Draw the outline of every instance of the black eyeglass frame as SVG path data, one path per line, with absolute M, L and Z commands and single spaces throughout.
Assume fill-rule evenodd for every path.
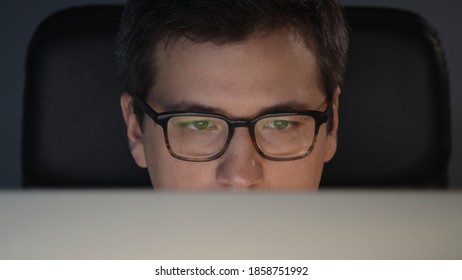
M 160 113 L 156 112 L 153 108 L 137 95 L 134 95 L 135 104 L 157 124 L 158 124 L 162 127 L 164 134 L 164 139 L 169 153 L 175 158 L 182 160 L 194 162 L 203 162 L 215 160 L 224 154 L 233 136 L 235 127 L 248 127 L 253 144 L 260 156 L 266 159 L 274 161 L 287 161 L 300 159 L 309 155 L 314 149 L 317 139 L 320 126 L 328 121 L 332 111 L 333 103 L 331 99 L 325 111 L 307 110 L 302 110 L 291 112 L 282 112 L 266 113 L 258 116 L 250 120 L 232 120 L 225 116 L 217 114 L 197 112 L 173 111 Z M 226 122 L 228 126 L 228 136 L 225 144 L 219 152 L 211 157 L 200 159 L 181 156 L 174 153 L 170 145 L 168 137 L 168 122 L 172 117 L 191 116 L 211 117 L 220 119 Z M 312 144 L 304 154 L 293 157 L 281 158 L 273 157 L 269 156 L 262 151 L 257 143 L 255 135 L 255 126 L 258 121 L 264 118 L 282 116 L 294 116 L 297 115 L 304 115 L 313 117 L 315 121 L 315 132 Z

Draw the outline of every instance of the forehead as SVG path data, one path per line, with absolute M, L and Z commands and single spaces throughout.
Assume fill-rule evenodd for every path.
M 274 106 L 279 103 L 305 103 L 309 108 L 311 103 L 315 104 L 323 101 L 322 87 L 319 76 L 317 56 L 314 44 L 304 41 L 292 32 L 279 31 L 263 37 L 254 37 L 242 42 L 225 44 L 215 44 L 211 42 L 195 43 L 183 38 L 166 45 L 160 44 L 156 49 L 154 55 L 155 59 L 156 79 L 148 97 L 157 107 L 169 108 L 181 103 L 198 103 L 202 105 L 214 107 L 230 115 L 236 114 L 236 110 L 248 115 L 262 107 Z

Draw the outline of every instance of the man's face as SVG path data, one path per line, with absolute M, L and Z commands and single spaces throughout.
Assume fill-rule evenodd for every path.
M 284 111 L 307 109 L 323 111 L 327 108 L 326 99 L 318 72 L 318 64 L 314 47 L 307 48 L 305 43 L 291 33 L 282 31 L 263 38 L 250 39 L 242 43 L 234 44 L 216 45 L 212 43 L 196 43 L 186 40 L 180 40 L 166 48 L 162 47 L 156 48 L 157 74 L 155 85 L 148 94 L 146 101 L 155 111 L 160 112 L 204 107 L 226 116 L 231 119 L 251 119 L 270 108 L 283 106 Z M 132 98 L 127 94 L 122 94 L 122 103 L 132 155 L 139 166 L 147 167 L 154 187 L 164 189 L 282 189 L 293 190 L 304 189 L 317 190 L 324 163 L 332 158 L 336 149 L 337 113 L 339 89 L 334 94 L 333 118 L 334 124 L 332 132 L 326 131 L 326 124 L 321 125 L 314 150 L 305 158 L 287 161 L 274 161 L 266 159 L 259 155 L 252 141 L 247 127 L 237 127 L 228 147 L 222 156 L 215 160 L 204 162 L 190 162 L 177 159 L 171 156 L 166 146 L 162 127 L 149 118 L 145 118 L 143 128 L 139 127 L 131 106 Z

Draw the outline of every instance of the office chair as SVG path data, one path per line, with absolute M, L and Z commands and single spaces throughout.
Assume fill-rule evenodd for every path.
M 436 32 L 419 16 L 409 12 L 394 9 L 347 7 L 345 12 L 350 28 L 350 52 L 345 81 L 340 100 L 340 122 L 337 153 L 333 160 L 326 164 L 321 188 L 369 187 L 374 188 L 444 188 L 447 184 L 447 170 L 450 152 L 450 121 L 448 81 L 445 58 Z M 37 29 L 30 44 L 27 57 L 24 106 L 23 141 L 23 184 L 25 188 L 99 187 L 114 187 L 133 188 L 150 185 L 147 171 L 137 167 L 130 155 L 119 100 L 123 87 L 117 75 L 114 44 L 122 10 L 121 6 L 85 6 L 61 11 L 50 16 Z

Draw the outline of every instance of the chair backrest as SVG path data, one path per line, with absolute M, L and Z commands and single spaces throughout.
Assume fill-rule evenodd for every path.
M 448 84 L 445 59 L 437 35 L 422 18 L 412 13 L 393 9 L 346 7 L 346 14 L 351 37 L 349 62 L 340 103 L 340 126 L 337 155 L 326 165 L 322 186 L 346 187 L 350 186 L 443 187 L 447 185 L 447 168 L 450 150 L 450 121 Z M 147 171 L 136 166 L 129 152 L 119 101 L 123 87 L 118 77 L 114 53 L 116 36 L 122 10 L 122 6 L 85 6 L 65 10 L 49 16 L 37 29 L 30 44 L 27 59 L 24 103 L 23 146 L 23 183 L 25 187 L 131 187 L 150 185 Z
M 134 186 L 151 184 L 146 171 L 137 167 L 129 152 L 125 129 L 120 107 L 120 98 L 123 88 L 117 73 L 117 67 L 115 59 L 115 41 L 122 10 L 121 6 L 86 6 L 61 11 L 48 17 L 37 29 L 30 44 L 27 59 L 24 104 L 23 144 L 23 184 L 27 187 L 75 187 Z
M 345 11 L 350 29 L 350 51 L 343 93 L 340 104 L 340 126 L 337 152 L 333 160 L 326 165 L 323 181 L 326 185 L 348 186 L 425 187 L 447 187 L 447 168 L 449 160 L 451 143 L 448 75 L 445 57 L 436 31 L 431 28 L 424 19 L 413 13 L 399 10 L 379 8 L 350 8 Z

